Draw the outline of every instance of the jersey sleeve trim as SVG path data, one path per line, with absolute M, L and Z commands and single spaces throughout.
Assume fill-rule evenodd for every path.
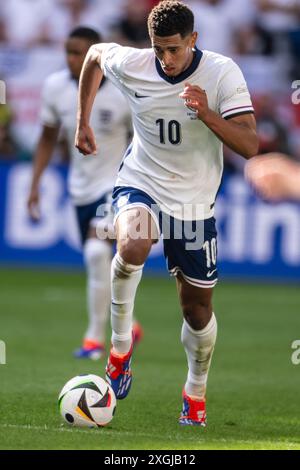
M 241 111 L 243 112 L 236 113 L 224 118 L 226 120 L 233 119 L 231 118 L 237 117 L 242 115 L 253 114 L 254 114 L 254 111 Z
M 248 105 L 246 106 L 241 106 L 229 109 L 223 112 L 221 115 L 224 119 L 226 119 L 230 117 L 232 117 L 238 114 L 243 114 L 251 112 L 254 113 L 254 109 L 252 105 Z

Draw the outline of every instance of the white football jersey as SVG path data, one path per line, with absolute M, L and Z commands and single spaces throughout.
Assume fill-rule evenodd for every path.
M 82 156 L 74 145 L 76 126 L 78 82 L 72 78 L 68 69 L 53 74 L 46 80 L 43 91 L 42 99 L 41 120 L 44 125 L 55 127 L 61 126 L 67 136 L 72 158 L 69 174 L 68 183 L 69 191 L 75 205 L 85 205 L 96 201 L 113 188 L 122 157 L 126 148 L 131 121 L 130 109 L 127 100 L 119 90 L 108 80 L 102 84 L 96 96 L 91 118 L 91 123 L 97 143 L 98 151 L 97 155 Z
M 194 112 L 186 107 L 179 95 L 183 90 L 186 82 L 199 86 L 206 91 L 210 108 L 225 119 L 245 113 L 253 113 L 253 108 L 247 86 L 241 70 L 230 58 L 208 51 L 195 51 L 193 62 L 181 75 L 172 78 L 165 75 L 152 49 L 139 49 L 124 47 L 111 43 L 105 46 L 100 64 L 106 76 L 113 81 L 128 98 L 132 112 L 134 131 L 132 146 L 125 156 L 116 184 L 118 186 L 131 186 L 146 192 L 156 201 L 165 212 L 177 218 L 189 220 L 193 218 L 183 209 L 184 205 L 202 207 L 204 219 L 212 216 L 216 196 L 221 180 L 223 168 L 223 149 L 221 141 L 201 120 L 197 119 Z

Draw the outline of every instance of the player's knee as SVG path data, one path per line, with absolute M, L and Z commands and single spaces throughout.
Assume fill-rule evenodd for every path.
M 112 280 L 113 282 L 121 279 L 128 278 L 133 274 L 138 272 L 142 273 L 143 267 L 143 263 L 139 264 L 139 265 L 126 262 L 120 254 L 118 251 L 115 256 L 112 263 Z
M 206 301 L 205 299 L 201 300 L 191 300 L 193 299 L 182 302 L 182 307 L 183 315 L 188 324 L 195 330 L 202 330 L 209 322 L 211 318 L 212 314 L 212 305 L 210 301 Z
M 141 239 L 135 240 L 130 239 L 126 239 L 120 243 L 119 242 L 118 251 L 121 257 L 126 263 L 134 265 L 140 265 L 144 264 L 150 251 L 152 243 L 151 240 L 146 239 L 146 240 Z
M 182 310 L 185 317 L 192 317 L 198 314 L 204 314 L 210 311 L 211 307 L 211 303 L 209 302 L 202 301 L 196 300 L 188 300 L 184 302 L 182 302 Z

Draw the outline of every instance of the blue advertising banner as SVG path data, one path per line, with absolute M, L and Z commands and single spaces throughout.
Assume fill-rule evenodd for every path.
M 216 208 L 216 214 L 218 233 L 218 250 L 219 272 L 221 278 L 232 277 L 242 279 L 258 278 L 272 280 L 280 279 L 300 281 L 300 205 L 289 202 L 284 202 L 277 204 L 269 204 L 257 198 L 241 176 L 225 176 L 218 197 Z M 44 266 L 79 267 L 83 265 L 78 231 L 74 211 L 66 191 L 66 182 L 67 172 L 65 168 L 55 166 L 48 169 L 42 180 L 41 201 L 41 219 L 39 223 L 34 223 L 27 217 L 26 204 L 31 173 L 31 165 L 26 163 L 0 163 L 0 185 L 1 189 L 0 210 L 0 263 L 28 266 Z M 162 242 L 154 246 L 147 264 L 147 270 L 157 274 L 166 273 L 165 263 L 162 253 Z

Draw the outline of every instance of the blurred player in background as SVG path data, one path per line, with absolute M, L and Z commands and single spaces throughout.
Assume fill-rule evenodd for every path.
M 277 202 L 288 199 L 300 201 L 300 164 L 292 159 L 289 155 L 273 152 L 267 154 L 259 155 L 247 162 L 245 166 L 245 176 L 249 183 L 253 186 L 260 196 L 269 201 L 273 202 Z
M 182 2 L 166 0 L 159 3 L 149 15 L 148 26 L 153 49 L 125 48 L 116 44 L 100 44 L 92 47 L 84 64 L 79 86 L 79 110 L 76 146 L 84 155 L 95 151 L 96 145 L 90 125 L 90 111 L 103 74 L 114 82 L 128 98 L 133 114 L 134 132 L 133 143 L 123 161 L 113 194 L 116 219 L 118 250 L 112 264 L 112 347 L 106 370 L 107 377 L 119 399 L 126 398 L 131 385 L 132 315 L 136 290 L 141 279 L 143 267 L 152 246 L 163 230 L 164 250 L 170 273 L 176 277 L 178 292 L 183 313 L 182 341 L 188 359 L 188 375 L 183 392 L 183 408 L 179 421 L 182 425 L 206 426 L 205 398 L 208 373 L 216 339 L 217 323 L 212 307 L 213 288 L 217 282 L 216 254 L 217 250 L 214 210 L 215 199 L 221 180 L 223 165 L 222 142 L 247 159 L 257 154 L 258 142 L 253 108 L 245 80 L 238 66 L 229 58 L 207 51 L 202 52 L 195 47 L 197 34 L 194 30 L 194 17 L 192 11 Z M 188 248 L 184 227 L 193 224 L 204 229 L 204 240 L 199 247 Z M 135 240 L 131 235 L 138 220 L 145 220 L 149 223 L 146 235 Z M 170 236 L 166 236 L 161 220 L 166 214 L 169 218 Z M 182 234 L 171 231 L 179 220 Z M 200 219 L 195 213 L 200 206 L 203 212 Z M 158 215 L 152 208 L 157 206 L 160 211 Z
M 110 204 L 112 190 L 122 155 L 126 147 L 131 126 L 130 113 L 126 98 L 108 80 L 103 82 L 98 90 L 92 115 L 92 119 L 95 136 L 99 149 L 84 159 L 74 147 L 74 138 L 76 127 L 76 121 L 78 82 L 84 59 L 91 45 L 101 42 L 99 34 L 90 28 L 78 27 L 70 33 L 65 45 L 68 68 L 53 74 L 46 81 L 43 89 L 41 117 L 43 127 L 34 158 L 33 174 L 28 202 L 29 215 L 36 220 L 40 215 L 39 205 L 40 199 L 40 181 L 43 173 L 49 163 L 57 142 L 60 129 L 66 134 L 71 152 L 71 164 L 68 182 L 69 191 L 75 207 L 83 247 L 83 251 L 87 272 L 87 286 L 89 322 L 82 347 L 74 353 L 77 358 L 84 357 L 98 359 L 104 354 L 105 335 L 110 299 L 110 271 L 112 255 L 112 242 L 98 237 L 100 229 L 113 231 L 113 226 L 109 214 L 104 219 L 96 216 L 98 206 Z M 135 327 L 136 339 L 141 335 L 141 328 L 136 323 Z

